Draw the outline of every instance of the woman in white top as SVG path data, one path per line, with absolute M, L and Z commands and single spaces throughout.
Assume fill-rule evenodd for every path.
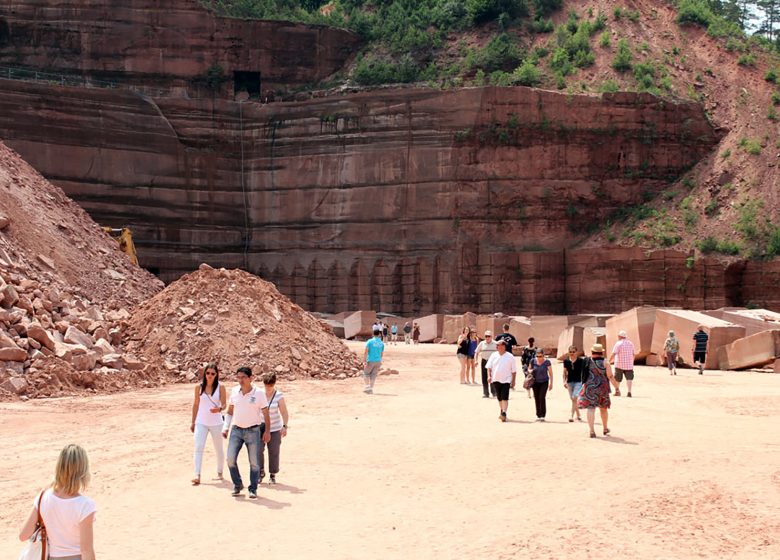
M 276 475 L 279 471 L 281 439 L 287 435 L 287 427 L 289 416 L 285 401 L 282 393 L 275 389 L 276 377 L 275 373 L 263 375 L 266 399 L 269 404 L 269 411 L 271 424 L 270 433 L 271 438 L 268 444 L 270 484 L 276 484 Z M 264 455 L 265 443 L 261 443 L 260 452 L 260 481 L 265 477 L 265 460 Z M 264 429 L 269 430 L 269 426 Z
M 90 478 L 88 457 L 85 450 L 78 445 L 70 444 L 61 451 L 57 462 L 54 483 L 34 499 L 34 507 L 20 532 L 20 540 L 24 541 L 30 538 L 37 526 L 39 505 L 49 544 L 48 549 L 49 558 L 64 560 L 94 560 L 93 526 L 96 510 L 95 501 L 79 493 L 86 488 Z
M 192 480 L 192 485 L 199 485 L 203 455 L 207 437 L 210 432 L 217 457 L 217 477 L 221 480 L 223 475 L 224 453 L 221 431 L 222 431 L 223 418 L 221 412 L 226 408 L 226 389 L 219 382 L 218 367 L 216 363 L 210 363 L 205 367 L 202 382 L 195 386 L 192 416 L 191 430 L 194 434 L 194 449 L 195 476 Z

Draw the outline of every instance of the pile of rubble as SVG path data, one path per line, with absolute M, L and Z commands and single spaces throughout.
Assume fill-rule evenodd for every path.
M 212 361 L 218 362 L 224 375 L 229 377 L 240 365 L 248 365 L 257 373 L 276 372 L 282 379 L 311 378 L 345 378 L 358 375 L 360 366 L 357 356 L 323 323 L 282 295 L 273 284 L 241 270 L 214 269 L 204 264 L 195 272 L 185 275 L 138 308 L 129 323 L 126 349 L 136 354 L 152 366 L 184 381 L 196 379 L 205 363 Z
M 146 378 L 152 371 L 138 372 L 145 365 L 122 350 L 122 334 L 133 307 L 162 289 L 162 283 L 150 274 L 134 265 L 110 237 L 58 188 L 50 184 L 15 153 L 0 142 L 0 398 L 12 396 L 51 396 L 101 390 L 110 391 L 153 382 Z

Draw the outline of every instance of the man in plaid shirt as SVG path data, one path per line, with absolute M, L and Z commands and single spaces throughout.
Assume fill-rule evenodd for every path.
M 627 337 L 627 333 L 622 330 L 618 333 L 619 340 L 614 346 L 608 363 L 615 365 L 614 375 L 619 387 L 615 390 L 615 396 L 620 396 L 620 385 L 625 375 L 628 390 L 627 397 L 632 397 L 632 384 L 634 377 L 633 364 L 634 366 L 635 349 L 633 344 Z

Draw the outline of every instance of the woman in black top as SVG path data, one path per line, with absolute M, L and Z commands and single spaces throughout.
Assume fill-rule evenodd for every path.
M 574 422 L 575 413 L 578 421 L 582 421 L 578 405 L 578 398 L 584 382 L 587 376 L 584 357 L 578 355 L 578 351 L 576 346 L 570 346 L 568 350 L 568 356 L 564 359 L 563 386 L 568 389 L 569 395 L 572 403 L 569 422 Z
M 464 328 L 457 341 L 457 348 L 456 355 L 460 364 L 460 384 L 468 384 L 467 375 L 467 364 L 469 351 L 470 335 L 471 335 L 469 326 Z

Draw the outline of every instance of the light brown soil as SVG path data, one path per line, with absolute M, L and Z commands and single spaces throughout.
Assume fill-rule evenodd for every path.
M 217 557 L 238 558 L 251 554 L 270 559 L 373 558 L 593 558 L 605 556 L 645 559 L 734 558 L 755 560 L 780 558 L 780 446 L 777 434 L 780 375 L 710 372 L 701 378 L 689 369 L 673 379 L 660 368 L 639 367 L 634 399 L 616 398 L 611 412 L 612 437 L 590 440 L 585 425 L 567 423 L 568 398 L 559 382 L 552 392 L 547 424 L 534 424 L 532 403 L 521 389 L 511 395 L 508 424 L 498 423 L 496 401 L 480 398 L 481 387 L 459 385 L 452 346 L 389 347 L 385 363 L 401 374 L 379 377 L 374 396 L 363 395 L 360 380 L 286 382 L 281 388 L 287 395 L 291 429 L 282 449 L 282 469 L 279 486 L 262 485 L 258 502 L 229 497 L 229 484 L 210 481 L 215 455 L 207 446 L 202 487 L 190 487 L 192 442 L 188 428 L 191 388 L 180 385 L 109 396 L 0 404 L 0 437 L 5 451 L 0 480 L 0 558 L 14 558 L 20 547 L 15 537 L 37 490 L 50 477 L 59 447 L 71 440 L 85 445 L 91 454 L 94 480 L 89 492 L 99 505 L 95 539 L 99 559 Z M 239 464 L 247 475 L 246 457 Z

